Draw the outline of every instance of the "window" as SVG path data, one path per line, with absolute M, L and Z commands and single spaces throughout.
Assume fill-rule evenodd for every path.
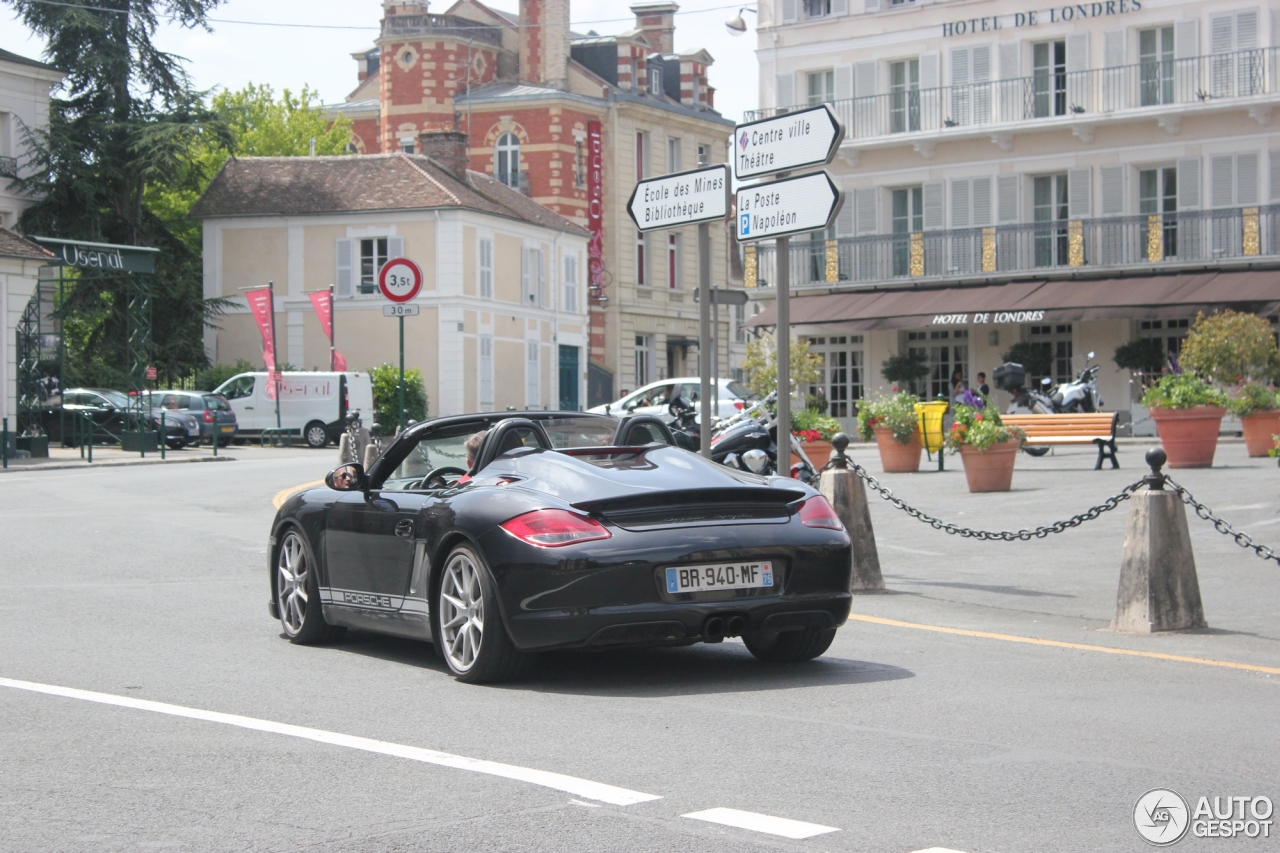
M 1072 369 L 1072 324 L 1057 324 L 1034 326 L 1029 327 L 1029 342 L 1045 350 L 1051 361 L 1051 380 L 1060 384 L 1072 381 L 1074 377 Z M 1037 384 L 1042 377 L 1033 377 Z M 1029 378 L 1028 387 L 1035 387 Z
M 360 239 L 360 269 L 359 294 L 374 294 L 378 292 L 378 273 L 389 258 L 388 249 L 389 238 Z
M 526 409 L 536 409 L 540 404 L 540 343 L 536 340 L 528 340 L 527 345 L 526 386 Z
M 681 234 L 668 233 L 667 258 L 668 283 L 670 289 L 677 289 L 681 288 L 680 264 Z
M 1181 346 L 1189 332 L 1190 319 L 1182 319 L 1158 320 L 1148 320 L 1140 321 L 1139 337 L 1145 339 L 1152 339 L 1161 341 L 1165 352 L 1169 355 L 1176 356 L 1180 354 Z
M 898 276 L 910 276 L 910 235 L 921 233 L 923 229 L 923 190 L 921 186 L 892 190 L 892 232 L 895 236 L 893 240 L 893 275 Z
M 738 343 L 746 343 L 748 339 L 748 332 L 744 326 L 746 318 L 746 307 L 745 303 L 734 304 L 733 314 L 734 334 L 734 341 Z
M 814 283 L 825 282 L 827 278 L 826 261 L 826 253 L 827 241 L 835 239 L 835 229 L 833 225 L 830 229 L 810 232 L 809 237 L 809 259 L 808 280 Z
M 807 104 L 812 105 L 834 102 L 834 71 L 829 69 L 824 71 L 812 72 L 807 74 L 808 97 Z
M 586 185 L 586 161 L 583 141 L 579 138 L 575 143 L 574 166 L 574 172 L 575 186 L 583 189 Z
M 479 403 L 483 405 L 493 405 L 493 338 L 489 335 L 480 335 L 479 340 Z
M 521 168 L 520 145 L 518 137 L 511 132 L 500 135 L 495 147 L 495 177 L 502 183 L 514 189 L 519 189 Z
M 1174 101 L 1174 28 L 1170 26 L 1139 31 L 1140 101 L 1142 106 L 1169 104 Z
M 1161 214 L 1163 219 L 1163 244 L 1162 257 L 1177 256 L 1177 171 L 1175 167 L 1162 167 L 1139 171 L 1139 213 L 1146 215 Z M 1160 260 L 1160 257 L 1152 257 L 1150 253 L 1151 246 L 1149 240 L 1141 240 L 1146 260 Z M 1148 233 L 1144 224 L 1143 233 Z
M 920 75 L 918 58 L 889 63 L 890 77 L 890 133 L 908 132 L 920 130 Z
M 578 258 L 574 256 L 565 256 L 564 261 L 564 300 L 563 311 L 570 313 L 578 313 Z
M 856 417 L 856 402 L 863 397 L 863 380 L 862 376 L 863 356 L 862 347 L 863 335 L 839 335 L 826 337 L 813 337 L 809 339 L 810 349 L 821 361 L 818 384 L 809 386 L 809 395 L 824 397 L 828 403 L 827 414 L 832 417 L 843 420 L 845 428 L 851 428 L 853 424 L 851 419 Z
M 645 233 L 637 231 L 636 244 L 636 284 L 639 286 L 649 286 L 650 282 L 648 276 L 647 237 Z
M 416 153 L 415 141 L 411 138 L 401 139 L 401 150 L 403 153 L 412 155 Z
M 1265 82 L 1265 67 L 1263 58 L 1257 49 L 1259 45 L 1259 22 L 1257 9 L 1212 16 L 1210 20 L 1210 39 L 1212 55 L 1210 61 L 1210 96 L 1217 97 L 1246 96 L 1260 92 Z
M 710 146 L 703 144 L 699 144 L 697 147 L 697 166 L 701 167 L 710 165 Z
M 654 339 L 652 335 L 636 335 L 634 348 L 635 366 L 634 380 L 636 386 L 643 386 L 649 384 L 653 379 L 654 358 L 653 353 Z
M 675 173 L 681 171 L 682 167 L 682 140 L 679 138 L 668 138 L 667 143 L 667 173 Z
M 532 307 L 548 307 L 546 300 L 544 260 L 543 252 L 539 249 L 533 248 L 523 248 L 522 253 L 522 291 L 524 295 L 524 305 Z
M 831 0 L 803 0 L 803 5 L 805 17 L 809 19 L 826 17 L 831 14 Z
M 649 93 L 653 95 L 661 95 L 663 90 L 663 71 L 661 65 L 651 63 L 648 65 L 649 77 Z
M 1068 186 L 1066 174 L 1035 177 L 1033 183 L 1033 217 L 1035 224 L 1035 266 L 1054 266 L 1068 264 L 1068 241 L 1067 230 L 1068 208 Z
M 924 356 L 930 368 L 930 373 L 926 379 L 912 384 L 912 389 L 918 394 L 922 392 L 930 399 L 940 397 L 952 399 L 953 379 L 958 371 L 961 379 L 967 382 L 968 352 L 968 330 L 950 330 L 908 332 L 908 353 Z
M 1066 94 L 1067 85 L 1066 62 L 1066 44 L 1065 40 L 1033 44 L 1033 115 L 1037 118 L 1065 115 L 1067 111 Z
M 478 242 L 479 246 L 478 271 L 478 292 L 481 299 L 493 299 L 493 241 L 489 238 L 480 238 Z
M 635 144 L 636 162 L 636 180 L 642 180 L 648 177 L 648 134 L 644 132 L 637 132 Z

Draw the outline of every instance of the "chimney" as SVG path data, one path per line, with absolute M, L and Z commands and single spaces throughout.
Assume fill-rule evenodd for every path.
M 384 17 L 404 15 L 418 15 L 427 14 L 429 4 L 428 0 L 383 0 Z
M 679 9 L 678 4 L 673 2 L 660 2 L 656 3 L 638 3 L 629 7 L 636 16 L 636 27 L 645 34 L 655 51 L 668 55 L 674 53 L 674 15 Z
M 430 158 L 446 171 L 459 180 L 465 182 L 469 165 L 468 138 L 465 133 L 458 131 L 434 131 L 420 134 L 418 138 L 419 153 Z
M 567 90 L 568 65 L 570 54 L 569 19 L 569 0 L 519 0 L 519 76 L 522 81 Z

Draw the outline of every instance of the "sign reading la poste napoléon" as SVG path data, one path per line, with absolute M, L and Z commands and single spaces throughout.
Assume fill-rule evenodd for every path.
M 816 107 L 736 126 L 735 131 L 735 175 L 740 180 L 825 164 L 830 161 L 843 138 L 845 131 L 827 104 Z
M 808 232 L 829 227 L 839 210 L 843 200 L 842 195 L 825 171 L 807 175 L 758 184 L 740 189 L 737 194 L 737 240 L 746 242 Z
M 626 209 L 640 231 L 682 226 L 702 222 L 723 220 L 728 215 L 730 196 L 727 164 L 713 166 L 638 182 Z

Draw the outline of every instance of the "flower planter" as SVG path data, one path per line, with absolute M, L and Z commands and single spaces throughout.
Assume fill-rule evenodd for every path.
M 985 450 L 976 450 L 970 445 L 964 444 L 959 447 L 968 486 L 971 492 L 1010 491 L 1015 463 L 1020 447 L 1020 442 L 1015 438 L 996 444 Z
M 1250 457 L 1266 457 L 1273 446 L 1272 436 L 1280 433 L 1280 410 L 1259 411 L 1243 417 L 1241 419 L 1244 440 Z
M 900 443 L 893 438 L 892 430 L 888 428 L 874 428 L 877 445 L 882 463 L 884 473 L 900 473 L 915 472 L 919 470 L 923 448 L 920 434 L 918 430 L 907 444 Z
M 833 445 L 827 440 L 801 442 L 804 451 L 817 470 L 820 471 L 826 465 L 833 453 Z M 790 456 L 791 464 L 797 464 L 801 459 L 793 452 Z
M 1200 468 L 1212 466 L 1221 422 L 1227 410 L 1216 406 L 1197 406 L 1189 409 L 1171 409 L 1154 407 L 1150 408 L 1150 415 L 1156 426 L 1170 468 Z

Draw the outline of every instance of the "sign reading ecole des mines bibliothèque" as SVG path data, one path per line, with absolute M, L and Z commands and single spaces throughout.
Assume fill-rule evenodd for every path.
M 628 212 L 640 231 L 677 227 L 702 222 L 721 221 L 728 216 L 730 201 L 730 187 L 728 167 L 724 164 L 645 180 L 638 183 L 627 205 Z

